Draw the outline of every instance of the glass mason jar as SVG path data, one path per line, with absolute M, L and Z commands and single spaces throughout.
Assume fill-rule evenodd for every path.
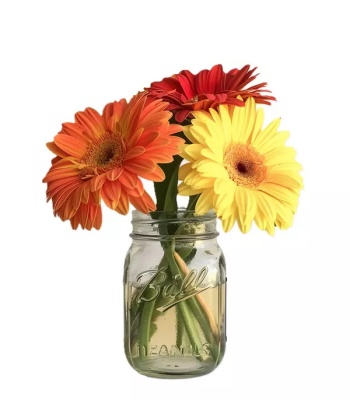
M 132 243 L 125 260 L 124 281 L 125 330 L 124 343 L 126 356 L 130 364 L 135 370 L 144 375 L 161 378 L 184 378 L 204 375 L 214 370 L 220 363 L 224 355 L 226 340 L 226 276 L 224 256 L 217 242 L 216 216 L 213 212 L 200 216 L 185 210 L 170 213 L 156 212 L 146 215 L 134 210 L 132 214 Z

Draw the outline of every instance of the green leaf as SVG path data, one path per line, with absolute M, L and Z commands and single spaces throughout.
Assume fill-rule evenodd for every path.
M 177 195 L 178 177 L 179 167 L 183 159 L 183 158 L 178 155 L 174 155 L 174 160 L 170 163 L 164 164 L 160 164 L 160 166 L 164 172 L 166 177 L 164 181 L 154 183 L 155 192 L 157 203 L 157 211 L 177 211 Z
M 179 167 L 183 160 L 182 156 L 174 155 L 172 163 L 163 164 L 159 164 L 165 174 L 165 180 L 161 182 L 154 182 L 155 193 L 157 202 L 157 211 L 161 211 L 170 212 L 178 210 L 177 201 L 178 190 L 177 192 Z M 186 144 L 192 144 L 182 132 L 176 134 L 176 136 L 183 138 Z M 181 125 L 186 125 L 190 124 L 190 120 L 185 120 Z M 177 123 L 173 117 L 170 121 L 172 123 Z
M 189 201 L 187 206 L 187 210 L 190 211 L 194 211 L 196 206 L 197 201 L 200 195 L 199 194 L 195 195 L 189 196 Z

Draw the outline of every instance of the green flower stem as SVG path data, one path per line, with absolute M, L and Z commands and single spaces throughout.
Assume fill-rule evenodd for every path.
M 197 349 L 200 349 L 202 345 L 202 342 L 197 331 L 199 331 L 198 330 L 194 321 L 192 317 L 191 309 L 190 308 L 186 302 L 179 302 L 178 306 L 181 312 L 182 319 L 184 323 L 185 327 L 191 343 L 196 345 Z
M 151 327 L 156 301 L 156 299 L 143 303 L 141 314 L 141 318 L 139 338 L 139 344 L 147 347 L 149 343 L 151 335 Z M 159 269 L 167 264 L 167 260 L 165 254 L 159 264 Z
M 200 195 L 198 194 L 199 195 L 195 195 L 189 196 L 189 199 L 187 207 L 187 211 L 194 211 L 198 200 Z
M 219 350 L 216 344 L 218 340 L 218 327 L 213 316 L 211 312 L 207 307 L 200 294 L 197 294 L 196 296 L 188 299 L 187 302 L 190 307 L 193 314 L 197 318 L 198 322 L 202 328 L 204 334 L 208 341 L 214 344 L 214 349 L 212 349 L 215 358 L 217 357 Z M 178 272 L 182 277 L 186 276 L 189 270 L 185 262 L 186 257 L 188 257 L 191 251 L 187 250 L 179 250 L 178 252 L 174 251 L 174 255 L 175 261 L 178 267 Z M 193 205 L 194 208 L 199 196 L 192 196 L 187 209 L 190 210 Z M 175 234 L 183 234 L 183 227 L 180 225 Z
M 202 340 L 204 335 L 206 341 L 211 344 L 211 357 L 215 360 L 217 360 L 221 350 L 217 344 L 219 334 L 217 324 L 210 310 L 203 299 L 200 294 L 196 295 L 176 304 L 176 312 L 178 320 L 178 324 L 176 341 L 178 346 L 185 340 L 199 349 L 203 346 Z M 158 268 L 165 268 L 171 276 L 180 275 L 183 279 L 190 272 L 185 260 L 191 257 L 192 248 L 175 250 L 176 246 L 175 237 L 162 241 L 162 245 L 164 254 Z M 139 344 L 147 347 L 154 332 L 152 332 L 152 325 L 158 313 L 157 308 L 161 305 L 163 300 L 161 296 L 157 296 L 153 301 L 144 302 L 139 311 L 140 319 L 140 329 L 137 335 Z M 179 225 L 175 233 L 177 235 L 186 234 L 183 230 L 183 226 Z M 165 235 L 169 235 L 169 232 L 161 232 Z M 168 280 L 162 284 L 171 283 Z
M 141 317 L 139 343 L 141 346 L 145 346 L 146 349 L 149 344 L 150 336 L 150 331 L 152 322 L 152 318 L 154 310 L 155 304 L 155 300 L 151 300 L 153 301 L 145 302 L 144 304 Z
M 210 332 L 212 332 L 214 336 L 218 337 L 219 334 L 217 325 L 215 319 L 210 310 L 205 303 L 201 295 L 199 293 L 194 297 L 189 299 L 192 304 L 193 311 L 195 315 L 199 315 L 200 317 L 204 315 L 207 322 L 211 327 Z M 189 270 L 184 260 L 180 255 L 181 251 L 178 252 L 180 253 L 174 252 L 174 257 L 177 264 L 181 272 L 182 276 L 186 276 L 189 272 Z
M 189 306 L 186 302 L 180 302 L 177 306 L 183 322 L 190 340 L 192 344 L 194 344 L 199 349 L 201 348 L 202 342 L 197 331 L 198 331 L 195 323 L 192 318 L 192 314 L 191 310 Z M 174 275 L 180 273 L 178 266 L 174 258 L 175 242 L 173 238 L 170 243 L 170 246 L 166 246 L 165 250 L 165 254 L 168 260 L 170 269 Z
M 212 331 L 211 325 L 206 317 L 208 316 L 205 313 L 201 308 L 199 303 L 195 295 L 195 297 L 188 299 L 188 304 L 191 310 L 192 314 L 196 317 L 205 337 L 211 345 L 212 358 L 216 361 L 219 353 L 219 350 L 217 345 L 217 341 Z
M 218 332 L 218 328 L 212 315 L 210 311 L 206 306 L 199 293 L 197 295 L 186 300 L 192 314 L 197 320 L 202 330 L 204 335 L 208 341 L 212 344 L 212 350 L 213 358 L 216 360 L 218 356 L 219 352 L 218 346 L 216 345 L 219 333 Z M 180 257 L 179 253 L 174 252 L 174 260 L 177 266 L 177 270 L 181 276 L 185 276 L 187 272 L 183 269 L 188 266 L 186 266 L 183 259 Z
M 188 342 L 188 336 L 186 333 L 186 331 L 183 323 L 179 323 L 177 324 L 176 335 L 176 344 L 179 349 L 181 345 L 184 344 L 185 340 Z M 176 310 L 177 320 L 179 321 L 183 320 L 182 319 L 181 309 L 180 311 L 176 305 Z

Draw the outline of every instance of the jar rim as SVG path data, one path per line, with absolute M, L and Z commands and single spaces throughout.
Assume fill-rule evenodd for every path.
M 145 214 L 137 210 L 132 210 L 132 222 L 153 221 L 153 222 L 161 220 L 174 220 L 192 218 L 196 218 L 205 220 L 210 219 L 218 217 L 217 216 L 214 210 L 210 210 L 209 212 L 201 214 L 195 212 L 195 210 L 188 210 L 184 207 L 180 207 L 175 211 L 155 211 Z
M 181 208 L 176 211 L 170 212 L 160 212 L 145 214 L 136 210 L 132 212 L 132 222 L 133 230 L 130 236 L 133 238 L 146 238 L 156 240 L 163 238 L 167 238 L 171 237 L 180 240 L 212 238 L 218 235 L 216 228 L 217 214 L 213 211 L 203 214 L 197 214 L 193 211 L 189 211 L 185 208 Z

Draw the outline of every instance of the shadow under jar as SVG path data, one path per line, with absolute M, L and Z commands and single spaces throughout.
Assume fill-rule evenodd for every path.
M 225 351 L 226 335 L 226 276 L 224 255 L 217 242 L 216 219 L 215 213 L 200 215 L 184 210 L 173 212 L 156 212 L 146 215 L 134 210 L 132 214 L 132 243 L 125 260 L 124 281 L 125 330 L 124 343 L 126 356 L 131 366 L 140 374 L 160 378 L 186 378 L 204 375 L 214 370 L 222 360 Z

